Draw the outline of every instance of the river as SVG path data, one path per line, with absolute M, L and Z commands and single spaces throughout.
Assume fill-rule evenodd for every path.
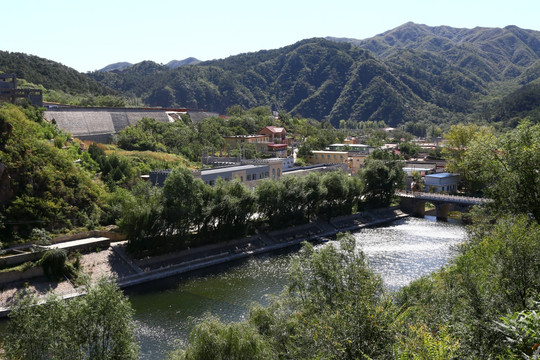
M 269 300 L 269 295 L 281 292 L 286 283 L 289 264 L 295 250 L 281 253 L 261 256 L 184 276 L 174 277 L 129 289 L 126 291 L 136 311 L 137 336 L 141 345 L 141 359 L 163 359 L 170 350 L 184 345 L 194 324 L 198 322 L 207 314 L 211 314 L 225 321 L 235 321 L 243 318 L 251 302 L 266 304 Z M 450 222 L 437 222 L 434 218 L 429 217 L 425 219 L 408 218 L 395 221 L 385 226 L 366 229 L 354 234 L 374 270 L 381 274 L 390 291 L 398 289 L 413 280 L 442 267 L 452 254 L 452 248 L 465 239 L 465 230 L 462 225 Z
M 282 252 L 264 255 L 185 275 L 160 280 L 130 288 L 125 290 L 135 310 L 136 335 L 140 345 L 140 358 L 149 360 L 166 358 L 168 352 L 185 344 L 193 326 L 208 314 L 218 317 L 224 321 L 236 321 L 242 319 L 252 302 L 267 304 L 271 295 L 280 293 L 286 284 L 289 265 L 297 249 L 290 249 Z M 394 221 L 384 226 L 365 229 L 353 234 L 366 255 L 372 268 L 382 276 L 389 290 L 394 291 L 406 285 L 411 281 L 442 267 L 453 254 L 452 248 L 464 240 L 466 236 L 464 226 L 458 223 L 436 221 L 433 216 L 425 219 L 407 218 Z M 6 322 L 1 322 L 0 327 L 0 334 L 5 330 Z M 319 246 L 329 246 L 330 242 Z

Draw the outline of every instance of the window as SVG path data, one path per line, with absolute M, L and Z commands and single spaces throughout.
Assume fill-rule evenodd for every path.
M 281 169 L 278 168 L 277 171 L 277 177 L 279 180 L 281 173 Z
M 251 175 L 247 175 L 247 181 L 251 181 Z
M 242 182 L 244 182 L 243 176 L 240 176 L 241 183 Z
M 275 169 L 272 169 L 272 179 L 275 180 Z

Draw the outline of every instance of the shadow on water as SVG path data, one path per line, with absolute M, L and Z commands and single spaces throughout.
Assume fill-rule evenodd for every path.
M 226 322 L 241 320 L 252 303 L 268 304 L 269 296 L 280 293 L 285 286 L 291 257 L 299 248 L 292 249 L 241 260 L 207 269 L 199 270 L 182 275 L 168 278 L 126 289 L 125 293 L 129 297 L 136 312 L 137 336 L 141 345 L 141 359 L 163 359 L 169 351 L 184 345 L 194 325 L 198 323 L 208 314 L 215 316 Z

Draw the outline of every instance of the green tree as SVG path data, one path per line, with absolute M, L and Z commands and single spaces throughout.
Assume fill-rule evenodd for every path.
M 163 214 L 166 222 L 166 226 L 163 230 L 166 235 L 175 235 L 181 238 L 189 234 L 192 228 L 198 225 L 196 221 L 200 219 L 203 205 L 201 195 L 201 189 L 204 185 L 200 179 L 195 179 L 190 170 L 184 167 L 176 167 L 168 176 L 164 184 L 163 190 L 163 194 L 165 202 Z
M 246 231 L 251 217 L 255 211 L 255 196 L 244 184 L 237 180 L 231 181 L 226 181 L 220 178 L 212 189 L 211 196 L 208 200 L 207 206 L 208 208 L 207 212 L 210 216 L 210 220 L 205 222 L 213 223 L 215 228 L 215 235 L 221 239 L 228 239 L 239 235 L 243 235 Z
M 468 143 L 468 147 L 462 161 L 468 179 L 478 181 L 484 185 L 483 190 L 486 195 L 495 201 L 494 205 L 499 211 L 506 212 L 531 214 L 540 223 L 540 124 L 534 124 L 524 121 L 517 128 L 499 136 L 488 133 L 483 136 L 478 136 Z
M 264 360 L 276 357 L 266 339 L 256 332 L 255 328 L 246 323 L 238 323 L 224 324 L 214 318 L 207 318 L 201 324 L 197 325 L 191 333 L 189 339 L 189 344 L 185 350 L 179 350 L 169 355 L 169 360 L 192 360 L 201 359 L 230 360 Z
M 390 205 L 392 199 L 397 189 L 403 188 L 404 179 L 405 175 L 403 171 L 400 161 L 394 160 L 394 156 L 385 152 L 375 152 L 364 162 L 364 167 L 360 170 L 359 175 L 364 185 L 363 194 L 369 206 L 383 207 Z M 385 160 L 380 159 L 386 157 Z
M 470 168 L 464 163 L 466 151 L 469 147 L 470 142 L 474 139 L 489 136 L 493 131 L 491 128 L 483 127 L 473 124 L 467 125 L 460 124 L 456 125 L 452 125 L 447 134 L 445 134 L 446 145 L 442 151 L 443 156 L 447 161 L 446 170 L 453 173 L 457 173 L 463 176 L 464 179 L 467 179 L 467 191 L 472 194 L 482 187 L 476 179 L 469 174 Z
M 269 222 L 271 226 L 276 227 L 280 225 L 281 221 L 280 182 L 269 179 L 262 180 L 254 191 L 257 197 L 257 204 L 258 210 Z
M 381 278 L 370 269 L 362 252 L 356 249 L 355 239 L 351 235 L 340 236 L 340 247 L 329 246 L 316 250 L 310 244 L 305 244 L 299 256 L 292 264 L 289 283 L 283 296 L 267 309 L 255 308 L 250 315 L 250 320 L 269 340 L 282 357 L 299 359 L 310 358 L 333 359 L 375 358 L 379 359 L 390 358 L 394 335 L 393 325 L 396 314 L 392 303 L 385 293 Z
M 289 282 L 284 293 L 273 301 L 267 309 L 257 305 L 251 310 L 247 320 L 236 324 L 224 325 L 211 318 L 204 321 L 190 336 L 190 342 L 185 350 L 178 352 L 174 359 L 240 359 L 255 358 L 298 359 L 391 359 L 393 350 L 395 331 L 394 324 L 397 313 L 392 302 L 385 292 L 381 278 L 370 269 L 362 252 L 357 249 L 355 239 L 351 235 L 340 236 L 339 246 L 328 246 L 316 249 L 306 242 L 292 265 Z
M 305 177 L 302 184 L 305 197 L 306 216 L 308 221 L 312 219 L 311 218 L 319 213 L 319 209 L 321 205 L 322 200 L 326 197 L 327 192 L 327 188 L 322 185 L 321 176 L 319 173 L 309 173 L 307 177 Z
M 395 297 L 397 305 L 404 309 L 402 323 L 425 323 L 427 327 L 433 331 L 442 328 L 448 330 L 453 338 L 459 340 L 460 344 L 457 357 L 474 359 L 494 358 L 505 353 L 504 335 L 495 323 L 507 314 L 530 309 L 540 292 L 540 226 L 525 215 L 501 217 L 494 225 L 477 223 L 469 235 L 469 241 L 461 247 L 458 255 L 449 265 L 428 277 L 417 280 L 401 290 Z
M 133 311 L 128 300 L 112 280 L 102 279 L 98 284 L 88 287 L 86 295 L 69 300 L 63 300 L 53 294 L 48 296 L 44 304 L 39 305 L 36 297 L 26 292 L 20 295 L 10 315 L 8 338 L 4 345 L 7 359 L 101 359 L 136 359 L 138 350 L 133 333 L 134 327 L 132 320 Z
M 146 182 L 139 182 L 132 190 L 133 196 L 129 196 L 122 204 L 122 216 L 118 222 L 119 227 L 129 240 L 128 245 L 128 249 L 133 252 L 139 252 L 151 248 L 152 244 L 156 238 L 163 234 L 167 225 L 164 216 L 164 200 L 161 188 L 152 185 Z
M 403 154 L 410 158 L 416 158 L 421 150 L 420 146 L 416 144 L 409 142 L 404 142 L 399 145 L 399 151 Z

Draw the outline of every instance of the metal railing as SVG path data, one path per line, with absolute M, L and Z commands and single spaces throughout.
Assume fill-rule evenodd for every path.
M 396 196 L 428 200 L 437 201 L 441 201 L 457 203 L 470 204 L 478 204 L 492 201 L 491 199 L 487 198 L 472 197 L 468 196 L 453 195 L 434 193 L 428 193 L 420 191 L 397 191 Z

